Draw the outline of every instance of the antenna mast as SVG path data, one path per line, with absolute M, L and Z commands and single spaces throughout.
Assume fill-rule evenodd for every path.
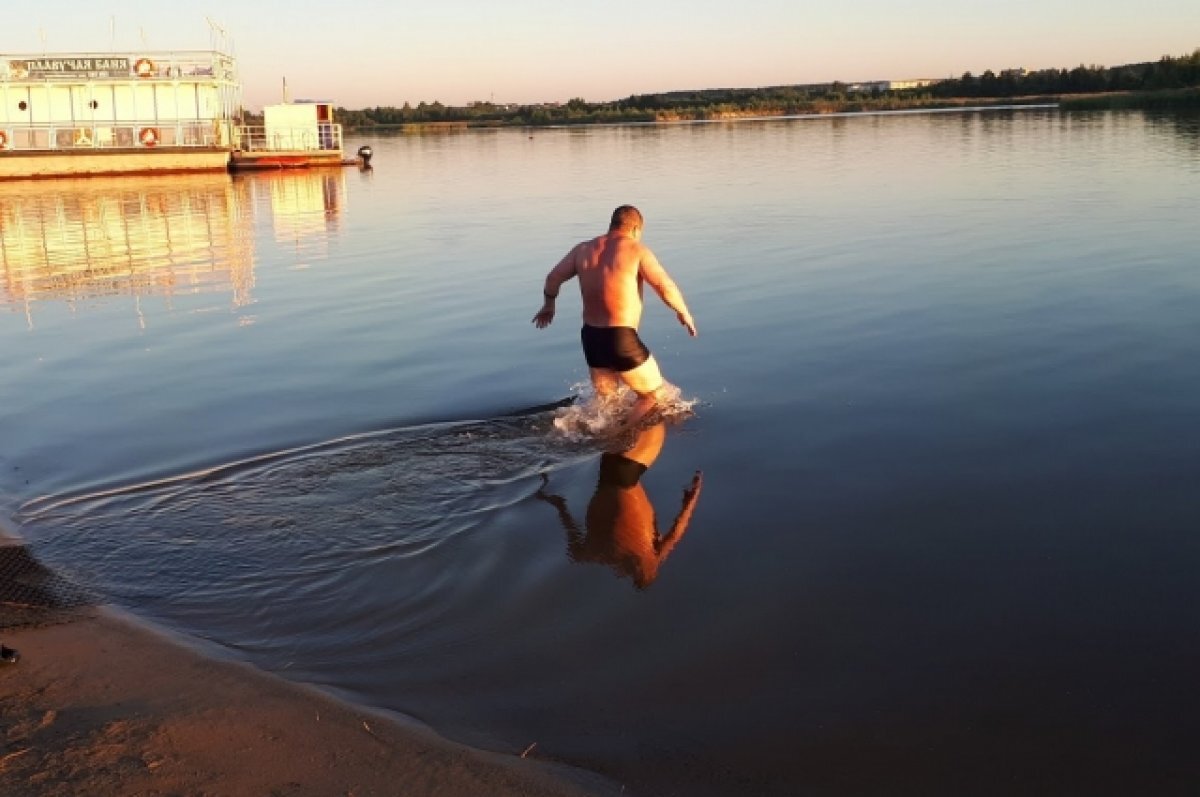
M 223 53 L 227 52 L 228 37 L 226 29 L 222 26 L 213 21 L 209 16 L 204 17 L 210 29 L 210 48 Z

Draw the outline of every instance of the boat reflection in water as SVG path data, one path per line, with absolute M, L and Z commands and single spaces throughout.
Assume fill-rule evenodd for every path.
M 338 233 L 341 214 L 345 204 L 346 185 L 344 170 L 315 169 L 311 170 L 286 170 L 234 176 L 234 183 L 245 187 L 249 191 L 257 216 L 269 211 L 275 241 L 279 244 L 292 247 L 302 259 L 309 255 L 327 255 L 329 240 Z
M 310 252 L 324 253 L 344 206 L 344 178 L 340 171 L 302 170 L 233 178 L 225 173 L 145 177 L 96 177 L 47 183 L 23 182 L 0 183 L 0 302 L 25 311 L 29 329 L 35 326 L 35 308 L 38 302 L 63 301 L 76 308 L 110 297 L 133 297 L 140 325 L 146 326 L 140 300 L 146 297 L 167 297 L 169 308 L 177 297 L 205 294 L 227 294 L 231 310 L 252 304 L 255 281 L 255 226 L 267 221 L 259 215 L 266 204 L 276 240 Z
M 543 475 L 543 485 L 535 496 L 555 507 L 566 532 L 569 558 L 577 562 L 593 562 L 608 565 L 619 575 L 630 578 L 638 590 L 648 588 L 655 580 L 663 563 L 684 536 L 700 495 L 702 482 L 701 473 L 697 471 L 683 493 L 682 505 L 666 535 L 659 534 L 653 506 L 641 482 L 642 477 L 660 455 L 666 436 L 666 422 L 660 422 L 639 432 L 631 448 L 604 453 L 600 459 L 597 488 L 587 507 L 585 528 L 581 528 L 572 515 L 563 497 L 546 492 L 548 479 Z

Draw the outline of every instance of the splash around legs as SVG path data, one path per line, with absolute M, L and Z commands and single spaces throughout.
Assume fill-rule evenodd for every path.
M 556 433 L 574 442 L 604 441 L 608 443 L 657 420 L 679 421 L 691 415 L 698 399 L 682 399 L 680 388 L 664 381 L 654 390 L 642 395 L 615 379 L 611 382 L 593 380 L 591 386 L 577 384 L 579 399 L 572 404 L 556 410 L 553 423 Z
M 638 395 L 621 425 L 624 429 L 635 428 L 655 412 L 665 396 L 666 383 L 654 357 L 650 355 L 644 362 L 629 370 L 620 372 L 604 368 L 589 368 L 590 376 L 595 394 L 599 397 L 607 397 L 615 395 L 622 382 Z

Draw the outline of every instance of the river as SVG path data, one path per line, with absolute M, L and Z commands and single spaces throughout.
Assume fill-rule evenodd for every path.
M 1182 794 L 1200 779 L 1194 753 L 1199 660 L 1200 278 L 1200 118 L 1131 112 L 1065 113 L 1046 108 L 348 138 L 348 151 L 369 142 L 375 169 L 0 184 L 0 509 L 43 561 L 122 608 L 226 655 L 378 709 L 401 712 L 469 745 L 551 758 L 604 773 L 639 795 Z M 558 429 L 581 421 L 587 375 L 578 346 L 578 290 L 569 282 L 550 329 L 532 327 L 544 275 L 573 243 L 603 232 L 613 207 L 630 202 L 646 215 L 645 239 L 684 291 L 700 330 L 693 340 L 651 295 L 641 332 L 689 411 L 635 440 L 649 469 L 633 469 L 605 442 Z

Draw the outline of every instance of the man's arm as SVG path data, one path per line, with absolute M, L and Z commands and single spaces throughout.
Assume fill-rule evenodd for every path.
M 546 328 L 552 321 L 555 313 L 555 301 L 563 284 L 576 275 L 576 254 L 580 244 L 570 250 L 548 274 L 545 280 L 543 292 L 544 300 L 542 307 L 535 315 L 532 321 L 538 329 Z
M 640 274 L 669 308 L 676 312 L 679 321 L 693 337 L 697 335 L 697 329 L 680 290 L 649 248 L 642 247 L 640 262 Z

